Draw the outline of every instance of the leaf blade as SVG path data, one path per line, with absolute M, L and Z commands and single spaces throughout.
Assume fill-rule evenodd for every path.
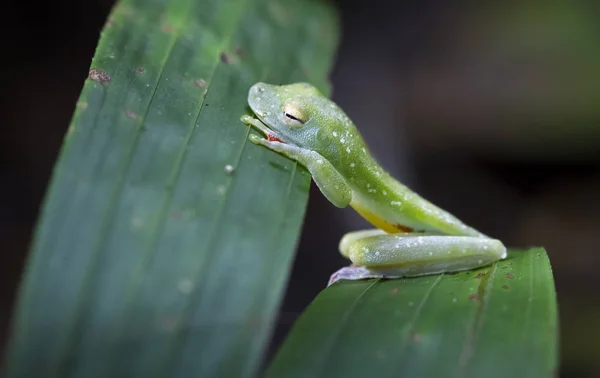
M 397 280 L 378 280 L 363 282 L 341 282 L 322 291 L 299 319 L 267 370 L 267 377 L 335 376 L 360 377 L 376 375 L 380 377 L 414 377 L 433 376 L 456 377 L 497 377 L 511 375 L 526 377 L 551 376 L 557 364 L 557 319 L 554 286 L 548 258 L 541 247 L 522 251 L 510 251 L 508 259 L 475 271 Z M 369 288 L 368 295 L 361 294 L 365 288 Z M 330 334 L 339 335 L 332 342 Z M 351 315 L 343 315 L 351 308 Z
M 335 17 L 330 6 L 318 2 L 245 0 L 228 1 L 156 0 L 123 0 L 116 5 L 105 26 L 55 171 L 42 214 L 15 317 L 10 348 L 5 360 L 7 376 L 86 376 L 186 376 L 193 374 L 253 376 L 258 368 L 287 276 L 306 203 L 310 178 L 305 170 L 291 161 L 246 142 L 249 130 L 238 120 L 247 110 L 247 90 L 255 81 L 286 82 L 306 79 L 327 90 L 326 78 L 337 39 Z M 301 56 L 312 56 L 314 65 L 303 66 Z M 277 55 L 265 54 L 277 45 Z M 225 171 L 226 164 L 235 168 L 232 174 Z M 309 18 L 318 22 L 302 23 Z

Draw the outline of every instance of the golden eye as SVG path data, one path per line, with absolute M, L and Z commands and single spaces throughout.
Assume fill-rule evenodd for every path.
M 283 111 L 284 121 L 291 125 L 301 125 L 305 123 L 305 117 L 301 111 L 297 107 L 288 104 L 284 106 Z

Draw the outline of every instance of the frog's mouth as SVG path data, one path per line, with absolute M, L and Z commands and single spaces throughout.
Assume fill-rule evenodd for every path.
M 263 127 L 256 127 L 264 134 L 268 141 L 273 142 L 273 141 L 285 144 L 294 144 L 287 141 L 286 142 L 285 137 L 282 136 L 272 129 L 264 122 L 262 117 L 258 113 L 253 111 L 254 114 L 257 120 L 261 123 Z

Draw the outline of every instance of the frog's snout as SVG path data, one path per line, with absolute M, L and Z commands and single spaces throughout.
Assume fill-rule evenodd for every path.
M 267 116 L 268 116 L 277 100 L 276 98 L 276 94 L 271 85 L 259 82 L 250 87 L 248 94 L 248 103 L 251 109 L 262 119 Z
M 250 93 L 253 94 L 259 94 L 265 91 L 266 84 L 261 82 L 259 82 L 255 84 L 250 88 Z

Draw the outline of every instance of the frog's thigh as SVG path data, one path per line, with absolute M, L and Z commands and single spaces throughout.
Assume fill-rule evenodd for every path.
M 346 233 L 342 238 L 339 243 L 339 251 L 344 257 L 349 258 L 350 245 L 351 247 L 357 240 L 366 238 L 371 236 L 386 235 L 388 234 L 384 231 L 376 228 L 375 229 L 363 230 Z
M 344 246 L 346 256 L 356 265 L 363 266 L 371 270 L 397 276 L 413 276 L 472 269 L 490 264 L 501 259 L 506 256 L 506 249 L 500 241 L 493 239 L 462 236 L 422 235 L 416 233 L 368 235 L 364 237 L 347 237 L 352 240 L 347 241 Z

